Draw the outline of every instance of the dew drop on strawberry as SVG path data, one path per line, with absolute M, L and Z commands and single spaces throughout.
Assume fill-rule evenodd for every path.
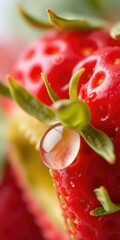
M 67 167 L 74 162 L 76 158 L 79 151 L 80 145 L 80 138 L 79 134 L 72 130 L 66 128 L 60 124 L 58 124 L 48 130 L 47 132 L 43 137 L 40 144 L 40 153 L 42 160 L 46 166 L 47 166 L 52 169 L 57 170 L 63 169 Z

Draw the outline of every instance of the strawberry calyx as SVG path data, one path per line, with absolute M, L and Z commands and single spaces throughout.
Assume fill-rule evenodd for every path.
M 9 88 L 7 88 L 1 81 L 0 84 L 0 94 L 8 98 L 12 98 L 12 96 L 10 92 Z
M 18 5 L 17 8 L 19 12 L 19 13 L 25 21 L 29 23 L 32 26 L 41 29 L 47 29 L 56 28 L 62 30 L 80 30 L 84 31 L 91 30 L 100 29 L 107 26 L 111 25 L 108 21 L 101 19 L 93 17 L 72 15 L 70 13 L 70 17 L 66 18 L 63 17 L 58 15 L 53 11 L 51 9 L 47 9 L 47 13 L 49 21 L 47 21 L 39 20 L 29 14 L 22 6 Z M 110 35 L 112 38 L 117 40 L 120 39 L 120 22 L 116 22 L 110 29 Z
M 89 125 L 91 117 L 90 116 L 90 112 L 88 107 L 86 103 L 82 101 L 78 100 L 68 99 L 63 99 L 65 100 L 60 100 L 56 102 L 53 106 L 54 109 L 57 116 L 60 121 L 65 127 L 70 128 L 78 132 L 83 129 L 87 126 Z
M 41 29 L 47 29 L 52 28 L 51 24 L 48 22 L 47 22 L 40 20 L 37 19 L 32 16 L 26 11 L 24 9 L 22 6 L 18 5 L 17 8 L 19 13 L 25 21 L 31 25 L 31 26 Z
M 99 19 L 91 17 L 83 16 L 74 16 L 67 19 L 63 17 L 59 16 L 54 12 L 50 9 L 47 10 L 48 16 L 49 18 L 51 23 L 55 28 L 67 30 L 71 29 L 78 30 L 82 30 L 99 29 L 105 27 L 107 24 L 108 23 L 104 20 Z
M 39 20 L 30 15 L 27 11 L 25 11 L 23 7 L 18 5 L 18 10 L 20 14 L 24 19 L 27 22 L 34 27 L 36 27 L 40 29 L 44 29 L 55 28 L 65 30 L 85 30 L 83 31 L 94 29 L 100 29 L 108 25 L 108 22 L 104 20 L 93 17 L 81 16 L 73 16 L 67 19 L 63 17 L 59 16 L 53 11 L 50 9 L 47 10 L 48 18 L 49 18 L 49 22 L 46 22 L 42 20 Z
M 55 102 L 59 100 L 58 96 L 56 94 L 51 87 L 49 82 L 45 74 L 41 73 L 41 75 L 43 79 L 47 92 L 49 96 L 53 103 L 54 102 Z
M 26 112 L 37 119 L 41 122 L 51 125 L 58 123 L 59 121 L 56 117 L 55 113 L 52 108 L 51 108 L 44 104 L 34 97 L 20 85 L 16 82 L 10 77 L 8 77 L 9 86 L 11 93 L 13 97 L 21 108 Z
M 115 162 L 114 148 L 112 143 L 108 136 L 94 127 L 90 123 L 91 119 L 90 114 L 90 112 L 86 103 L 82 101 L 77 101 L 78 97 L 78 82 L 81 76 L 85 70 L 86 69 L 82 68 L 73 75 L 70 80 L 69 87 L 69 94 L 70 98 L 71 99 L 67 100 L 58 101 L 58 97 L 56 100 L 56 96 L 54 93 L 54 99 L 53 96 L 53 92 L 50 86 L 46 76 L 43 74 L 44 82 L 45 82 L 48 93 L 53 102 L 57 102 L 54 106 L 56 110 L 56 113 L 63 124 L 64 121 L 64 126 L 65 126 L 74 130 L 80 134 L 91 148 L 96 152 L 107 160 L 110 164 L 114 164 Z M 105 149 L 104 150 L 101 154 L 101 149 Z M 82 119 L 81 124 L 80 123 L 80 119 Z M 59 109 L 58 113 L 57 113 L 57 109 Z M 79 109 L 79 112 L 75 110 Z M 96 140 L 99 139 L 98 143 Z M 77 123 L 77 119 L 78 121 L 78 126 Z M 96 138 L 97 135 L 97 139 Z
M 99 207 L 91 211 L 90 214 L 93 216 L 100 216 L 110 214 L 115 212 L 120 211 L 120 204 L 114 204 L 111 200 L 108 192 L 105 187 L 101 186 L 101 187 L 95 189 L 94 191 L 96 195 L 97 198 L 102 205 L 102 206 Z
M 70 99 L 78 99 L 78 82 L 81 76 L 85 70 L 85 68 L 82 68 L 74 74 L 70 81 L 69 86 L 69 93 Z
M 41 102 L 30 94 L 29 92 L 16 82 L 10 77 L 8 77 L 9 88 L 11 93 L 11 94 L 20 107 L 26 112 L 41 122 L 42 122 L 49 125 L 54 125 L 60 123 L 64 126 L 73 130 L 79 133 L 93 150 L 105 159 L 108 163 L 113 164 L 115 163 L 115 159 L 114 148 L 113 144 L 110 138 L 104 133 L 95 128 L 90 124 L 91 116 L 90 111 L 86 103 L 78 99 L 71 99 L 55 100 L 55 103 L 50 107 L 49 107 Z M 73 85 L 73 89 L 77 89 L 76 85 L 74 83 Z M 70 81 L 70 82 L 74 80 L 75 76 L 74 75 Z M 51 94 L 51 88 L 49 84 L 50 93 L 49 91 L 50 96 Z M 71 92 L 77 91 L 75 90 L 71 90 Z M 52 89 L 52 94 L 54 94 L 53 91 Z

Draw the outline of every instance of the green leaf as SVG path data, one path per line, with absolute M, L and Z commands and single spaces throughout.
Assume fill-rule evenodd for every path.
M 50 20 L 50 21 L 54 27 L 62 29 L 77 29 L 75 30 L 79 29 L 82 30 L 97 29 L 102 28 L 107 25 L 106 21 L 104 21 L 100 19 L 89 17 L 82 17 L 82 16 L 77 19 L 68 19 L 61 17 L 57 15 L 50 9 L 48 9 L 47 14 L 48 12 L 48 16 Z
M 0 95 L 4 95 L 3 96 L 8 98 L 12 98 L 11 94 L 9 90 L 9 88 L 7 88 L 1 81 L 0 84 Z
M 18 5 L 18 7 L 17 7 L 20 14 L 24 19 L 24 20 L 30 24 L 31 26 L 41 29 L 47 29 L 52 28 L 51 24 L 48 22 L 47 22 L 40 20 L 36 19 L 27 13 L 22 7 Z
M 70 99 L 78 99 L 78 82 L 81 76 L 85 70 L 83 67 L 82 69 L 81 69 L 77 72 L 75 74 L 70 80 L 69 87 L 69 93 Z
M 108 192 L 105 187 L 101 186 L 101 187 L 95 189 L 94 191 L 96 195 L 97 198 L 102 205 L 102 206 L 95 209 L 90 212 L 91 215 L 96 216 L 100 216 L 114 213 L 115 212 L 120 211 L 120 204 L 114 204 L 111 200 L 109 195 Z
M 90 124 L 86 127 L 87 128 L 82 129 L 80 133 L 90 147 L 97 153 L 105 159 L 108 163 L 113 164 L 115 163 L 115 159 L 114 148 L 112 141 L 110 139 L 106 134 L 99 130 L 95 128 Z
M 112 38 L 118 40 L 116 39 L 120 39 L 120 22 L 119 22 L 114 25 L 113 26 L 110 31 L 110 34 Z
M 87 104 L 82 101 L 78 100 L 67 99 L 65 100 L 61 100 L 57 102 L 54 105 L 55 110 L 56 108 L 56 114 L 57 116 L 60 120 L 62 124 L 66 127 L 74 129 L 76 131 L 78 131 L 83 128 L 87 126 L 90 122 L 90 113 Z
M 46 87 L 46 89 L 50 98 L 53 102 L 55 102 L 59 100 L 57 96 L 51 87 L 49 82 L 45 74 L 41 73 L 41 75 L 44 81 L 44 83 Z
M 90 5 L 95 11 L 95 12 L 99 14 L 99 16 L 103 17 L 101 18 L 105 17 L 106 19 L 105 11 L 106 13 L 106 11 L 105 7 L 103 3 L 105 3 L 103 1 L 95 0 L 88 0 L 88 2 Z
M 20 85 L 16 82 L 10 77 L 8 77 L 9 86 L 11 93 L 13 97 L 23 110 L 40 121 L 45 123 L 48 124 L 55 124 L 59 122 L 54 112 L 51 108 L 46 105 L 42 103 L 34 97 L 26 90 Z
M 82 136 L 87 143 L 94 151 L 105 159 L 108 163 L 113 164 L 115 163 L 115 159 L 114 148 L 113 144 L 109 137 L 106 134 L 99 130 L 93 127 L 90 123 L 90 112 L 86 103 L 82 101 L 74 99 L 71 99 L 67 100 L 61 100 L 55 103 L 54 106 L 55 107 L 57 116 L 60 120 L 63 125 L 76 131 Z

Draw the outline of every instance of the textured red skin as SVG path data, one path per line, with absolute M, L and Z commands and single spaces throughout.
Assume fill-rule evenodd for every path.
M 40 71 L 46 74 L 52 87 L 60 99 L 68 97 L 68 86 L 69 80 L 72 74 L 72 71 L 74 67 L 78 62 L 86 57 L 96 50 L 105 46 L 120 45 L 120 40 L 116 41 L 110 38 L 108 30 L 104 29 L 103 30 L 83 32 L 79 31 L 61 31 L 53 30 L 46 33 L 46 35 L 40 38 L 34 42 L 30 44 L 18 60 L 14 69 L 13 74 L 14 78 L 22 84 L 28 90 L 42 101 L 48 104 L 51 104 L 51 102 L 46 91 L 46 89 L 42 79 L 40 75 Z
M 120 97 L 120 65 L 119 61 L 120 57 L 120 48 L 116 47 L 108 47 L 97 51 L 94 54 L 78 64 L 73 71 L 74 74 L 79 68 L 85 67 L 86 69 L 79 81 L 79 98 L 87 102 L 88 106 L 90 107 L 92 120 L 93 125 L 105 132 L 110 136 L 113 141 L 115 147 L 116 161 L 115 165 L 111 165 L 98 155 L 87 145 L 83 139 L 82 139 L 79 153 L 74 163 L 66 169 L 58 171 L 53 171 L 53 177 L 55 182 L 57 194 L 58 194 L 66 221 L 69 233 L 74 235 L 77 240 L 119 240 L 120 236 L 119 223 L 120 225 L 120 212 L 98 217 L 94 217 L 90 215 L 90 211 L 101 205 L 97 200 L 93 190 L 98 187 L 103 186 L 107 189 L 113 202 L 120 204 L 120 127 L 120 103 L 119 105 Z M 68 223 L 68 217 L 75 226 L 71 228 Z M 104 81 L 99 82 L 101 71 L 104 77 Z M 92 70 L 91 66 L 91 62 L 96 62 Z M 91 70 L 91 77 L 87 78 Z M 60 194 L 64 198 L 61 202 Z M 115 62 L 116 58 L 118 63 L 116 66 Z
M 93 191 L 94 188 L 104 185 L 108 190 L 113 201 L 120 202 L 118 195 L 119 191 L 119 165 L 118 160 L 116 166 L 111 166 L 89 148 L 83 140 L 82 141 L 80 151 L 75 163 L 66 169 L 59 171 L 54 171 L 53 174 L 54 179 L 58 196 L 62 195 L 66 202 L 60 200 L 60 201 L 65 219 L 71 219 L 75 226 L 75 230 L 70 228 L 67 223 L 69 233 L 75 236 L 77 240 L 97 240 L 101 239 L 108 240 L 116 240 L 120 239 L 119 233 L 119 212 L 105 217 L 100 217 L 98 218 L 90 216 L 90 211 L 99 206 L 99 204 Z M 84 48 L 89 47 L 93 49 L 93 52 L 98 49 L 107 46 L 120 46 L 120 40 L 116 41 L 110 38 L 109 35 L 108 30 L 102 30 L 86 32 L 75 32 L 71 31 L 67 32 L 58 32 L 53 30 L 53 31 L 31 44 L 25 51 L 16 64 L 13 74 L 16 80 L 22 83 L 26 89 L 36 96 L 39 99 L 48 104 L 52 104 L 51 103 L 42 80 L 39 76 L 39 71 L 44 72 L 47 76 L 52 87 L 60 99 L 68 97 L 68 83 L 73 71 L 73 67 L 80 61 L 87 57 L 82 54 Z M 104 108 L 98 111 L 100 101 L 98 100 L 98 104 L 94 102 L 94 95 L 91 91 L 91 100 L 85 94 L 84 88 L 88 90 L 87 86 L 85 86 L 85 82 L 87 82 L 92 72 L 92 67 L 89 63 L 93 57 L 90 57 L 89 62 L 87 59 L 77 67 L 74 72 L 88 62 L 88 74 L 85 72 L 80 80 L 82 83 L 80 87 L 79 97 L 84 99 L 90 107 L 92 115 L 92 123 L 113 137 L 115 130 L 116 122 L 115 124 L 112 120 L 113 109 L 109 119 L 105 121 L 100 121 L 100 118 L 105 118 L 106 114 L 105 106 L 108 106 L 108 97 L 104 102 Z M 99 54 L 104 60 L 104 51 L 92 56 L 98 58 Z M 41 68 L 32 72 L 32 78 L 30 74 L 34 66 L 38 66 Z M 116 151 L 119 150 L 119 143 L 116 143 Z M 114 190 L 114 181 L 118 183 L 118 188 L 116 183 L 116 187 Z M 111 226 L 114 225 L 114 231 L 111 232 Z M 118 170 L 118 178 L 114 177 Z M 117 152 L 117 159 L 119 158 L 119 154 Z M 55 46 L 59 46 L 59 51 Z M 114 70 L 112 74 L 115 75 Z M 119 132 L 117 132 L 117 133 L 119 137 Z M 106 177 L 106 172 L 107 174 L 107 180 Z
M 18 186 L 16 185 L 14 177 L 12 175 L 11 167 L 7 166 L 5 173 L 4 179 L 0 187 L 0 239 L 3 240 L 22 240 L 26 239 L 33 240 L 46 240 L 43 236 L 40 228 L 38 228 L 34 221 L 32 214 L 28 211 L 26 204 L 23 200 L 22 197 L 22 192 Z

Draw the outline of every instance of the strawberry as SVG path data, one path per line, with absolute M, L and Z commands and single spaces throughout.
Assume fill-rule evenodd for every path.
M 30 91 L 36 96 L 44 102 L 50 104 L 51 102 L 48 96 L 45 86 L 41 77 L 40 76 L 40 72 L 45 72 L 48 76 L 52 86 L 60 98 L 68 97 L 68 85 L 69 79 L 72 73 L 72 70 L 78 61 L 86 57 L 94 51 L 102 46 L 109 44 L 107 43 L 113 41 L 109 36 L 107 29 L 92 31 L 93 30 L 83 31 L 77 31 L 73 30 L 71 31 L 67 31 L 52 29 L 47 32 L 45 36 L 41 37 L 37 40 L 31 44 L 27 48 L 18 60 L 13 71 L 13 76 L 19 81 Z M 35 219 L 39 216 L 38 211 L 35 215 Z M 22 172 L 23 170 L 20 163 L 19 167 Z M 14 115 L 14 109 L 16 115 L 16 108 L 14 108 L 13 113 Z M 29 204 L 31 205 L 30 199 L 28 199 Z M 16 134 L 20 139 L 20 134 Z M 14 144 L 14 148 L 16 149 L 16 144 Z M 78 46 L 81 42 L 81 47 Z M 26 191 L 24 186 L 23 188 L 25 192 Z M 36 204 L 37 206 L 37 200 L 35 200 Z M 25 121 L 24 118 L 21 122 Z M 26 130 L 24 134 L 26 136 Z M 18 124 L 20 124 L 18 119 Z M 19 159 L 19 155 L 17 158 Z
M 48 130 L 41 140 L 40 149 L 41 156 L 45 164 L 52 169 L 52 173 L 58 197 L 63 211 L 63 215 L 65 219 L 66 225 L 72 239 L 91 239 L 95 240 L 104 239 L 108 240 L 113 239 L 117 240 L 120 236 L 119 231 L 120 207 L 119 186 L 119 130 L 120 126 L 119 111 L 119 99 L 120 91 L 119 87 L 120 71 L 119 61 L 120 51 L 120 47 L 107 47 L 96 51 L 95 53 L 79 63 L 75 68 L 73 72 L 82 69 L 73 76 L 70 82 L 70 100 L 56 100 L 54 93 L 48 84 L 46 78 L 46 83 L 49 88 L 49 94 L 56 103 L 52 107 L 48 107 L 36 99 L 31 95 L 21 86 L 10 78 L 9 79 L 10 89 L 12 94 L 20 106 L 29 113 L 38 119 L 46 123 L 57 124 Z M 75 86 L 76 79 L 79 80 L 79 89 L 78 93 L 79 101 L 77 98 L 77 90 Z M 113 142 L 115 149 L 115 156 L 114 153 Z M 42 75 L 44 79 L 46 75 Z M 81 73 L 80 80 L 78 79 Z M 113 228 L 110 227 L 114 224 Z M 99 131 L 95 127 L 100 129 Z
M 22 234 L 18 237 L 23 240 L 27 237 L 30 239 L 36 239 L 53 240 L 57 238 L 60 239 L 62 238 L 67 239 L 67 236 L 54 225 L 45 212 L 42 208 L 42 206 L 37 206 L 37 202 L 33 200 L 34 196 L 30 195 L 29 186 L 25 187 L 25 179 L 22 178 L 22 185 L 21 183 L 21 179 L 20 175 L 23 170 L 19 166 L 15 166 L 15 171 L 13 171 L 14 161 L 8 153 L 8 157 L 10 165 L 5 173 L 4 180 L 0 188 L 0 194 L 1 202 L 0 209 L 1 213 L 0 218 L 1 223 L 0 232 L 0 239 L 9 240 L 18 238 L 16 235 L 17 233 L 19 236 L 19 230 Z M 14 40 L 10 39 L 9 38 L 9 42 L 4 41 L 0 41 L 0 48 L 1 52 L 0 57 L 0 69 L 1 67 L 0 75 L 4 82 L 4 79 L 6 74 L 11 72 L 16 58 L 22 47 L 19 43 Z M 13 110 L 15 114 L 17 110 L 16 105 L 14 102 L 4 98 L 0 96 L 0 106 L 5 108 L 4 109 L 7 116 L 7 120 L 9 117 L 9 124 L 10 122 L 10 116 Z M 0 182 L 1 180 L 1 174 L 3 174 L 2 164 L 2 160 L 3 142 L 3 136 L 1 136 L 0 147 Z M 1 130 L 5 132 L 6 126 L 3 128 L 5 121 L 1 121 L 1 114 L 0 117 L 0 135 L 2 134 Z M 15 227 L 16 219 L 17 219 L 19 227 Z M 12 205 L 15 205 L 15 208 L 13 209 Z M 4 224 L 2 222 L 4 216 Z M 31 231 L 28 231 L 30 227 Z M 16 133 L 17 135 L 17 131 L 15 128 Z M 17 186 L 20 185 L 20 188 Z
M 119 157 L 120 159 L 119 140 L 120 118 L 119 114 L 120 110 L 119 102 L 120 90 L 119 88 L 120 84 L 120 48 L 114 47 L 110 48 L 104 48 L 96 52 L 85 60 L 81 62 L 75 67 L 74 72 L 84 67 L 85 71 L 81 77 L 79 83 L 79 98 L 87 102 L 91 111 L 92 123 L 97 127 L 107 133 L 113 140 L 115 148 L 116 158 L 116 164 L 113 166 L 107 163 L 92 150 L 88 146 L 82 138 L 81 141 L 80 150 L 73 164 L 63 170 L 53 171 L 53 176 L 55 183 L 58 196 L 62 207 L 68 230 L 72 236 L 74 235 L 73 239 L 83 239 L 87 240 L 89 239 L 94 240 L 104 239 L 108 240 L 112 239 L 116 240 L 120 239 L 119 224 L 120 216 L 120 212 L 109 214 L 105 216 L 101 215 L 97 217 L 89 215 L 91 211 L 100 205 L 94 193 L 94 189 L 104 186 L 108 191 L 111 198 L 114 203 L 120 203 L 119 181 L 120 173 L 119 169 L 120 165 Z
M 42 231 L 36 225 L 33 219 L 33 218 L 32 214 L 28 211 L 26 204 L 23 200 L 22 195 L 20 188 L 16 185 L 14 177 L 10 166 L 6 166 L 6 169 L 3 181 L 0 187 L 0 200 L 1 198 L 0 205 L 0 223 L 1 221 L 0 228 L 0 239 L 5 240 L 13 240 L 15 239 L 22 240 L 27 238 L 33 240 L 33 239 L 38 240 L 46 240 L 43 236 Z
M 68 83 L 71 76 L 74 66 L 81 60 L 92 54 L 96 50 L 105 46 L 120 45 L 120 40 L 114 41 L 110 36 L 108 29 L 96 29 L 96 31 L 92 29 L 81 30 L 81 24 L 78 30 L 74 29 L 65 31 L 61 25 L 60 26 L 61 21 L 57 22 L 59 18 L 50 10 L 48 10 L 48 14 L 51 20 L 54 28 L 46 31 L 48 32 L 43 36 L 36 40 L 28 46 L 22 55 L 21 55 L 16 64 L 13 73 L 13 75 L 17 81 L 21 82 L 22 85 L 44 103 L 50 104 L 51 102 L 49 98 L 43 81 L 40 75 L 41 71 L 46 74 L 52 87 L 60 99 L 67 98 L 68 96 Z M 64 20 L 66 25 L 68 24 L 67 20 Z M 57 23 L 57 29 L 56 26 L 56 21 Z
M 12 95 L 23 109 L 39 120 L 43 122 L 57 125 L 48 131 L 44 136 L 41 142 L 41 155 L 45 164 L 55 170 L 52 171 L 57 193 L 62 207 L 67 227 L 72 239 L 91 239 L 96 240 L 103 239 L 110 240 L 114 239 L 116 240 L 120 238 L 118 229 L 119 223 L 119 171 L 119 144 L 118 140 L 119 132 L 119 107 L 117 103 L 119 99 L 119 76 L 120 72 L 119 63 L 119 59 L 120 51 L 119 47 L 114 47 L 120 43 L 109 38 L 107 44 L 98 46 L 102 48 L 89 57 L 82 61 L 83 57 L 75 69 L 75 72 L 82 68 L 82 74 L 79 85 L 79 100 L 75 100 L 77 91 L 74 85 L 79 75 L 74 76 L 71 81 L 70 95 L 71 99 L 69 100 L 58 101 L 52 108 L 50 108 L 38 101 L 21 86 L 9 78 L 9 84 Z M 28 86 L 29 90 L 39 99 L 46 103 L 51 103 L 47 99 L 43 100 L 43 82 L 39 86 L 39 92 L 36 85 L 34 89 L 27 85 L 24 80 L 23 84 Z M 62 140 L 55 149 L 55 153 L 51 151 L 55 144 L 59 143 L 59 139 L 61 131 L 65 132 L 60 122 L 66 127 L 70 128 L 78 132 L 77 136 L 66 130 Z M 49 94 L 54 101 L 58 100 L 56 96 L 47 82 L 44 75 L 42 75 L 49 90 Z M 52 87 L 56 92 L 59 98 L 68 97 L 68 86 L 66 94 L 61 96 L 60 92 L 56 90 L 56 83 L 52 84 L 52 80 L 50 80 Z M 74 135 L 73 141 L 77 141 L 79 147 L 74 153 L 74 148 L 71 150 L 70 140 L 71 142 Z M 57 132 L 58 139 L 53 140 L 53 146 L 51 139 L 51 131 Z M 56 163 L 55 156 L 58 161 L 60 159 L 60 165 L 56 167 Z M 95 126 L 106 133 L 101 132 L 93 127 L 90 122 Z M 116 156 L 116 163 L 115 161 L 114 150 L 112 142 L 114 143 Z M 115 227 L 111 230 L 111 226 L 115 221 Z M 69 83 L 67 79 L 65 86 Z M 111 47 L 103 48 L 106 45 Z M 37 71 L 35 67 L 35 77 Z M 47 146 L 50 151 L 47 152 Z M 72 155 L 72 161 L 69 160 Z M 69 145 L 65 144 L 66 140 Z M 89 32 L 90 36 L 93 33 Z M 21 71 L 19 76 L 22 76 Z M 71 145 L 76 145 L 76 142 Z M 87 34 L 82 32 L 81 34 Z M 80 138 L 78 137 L 80 132 Z M 95 36 L 96 32 L 93 35 Z

